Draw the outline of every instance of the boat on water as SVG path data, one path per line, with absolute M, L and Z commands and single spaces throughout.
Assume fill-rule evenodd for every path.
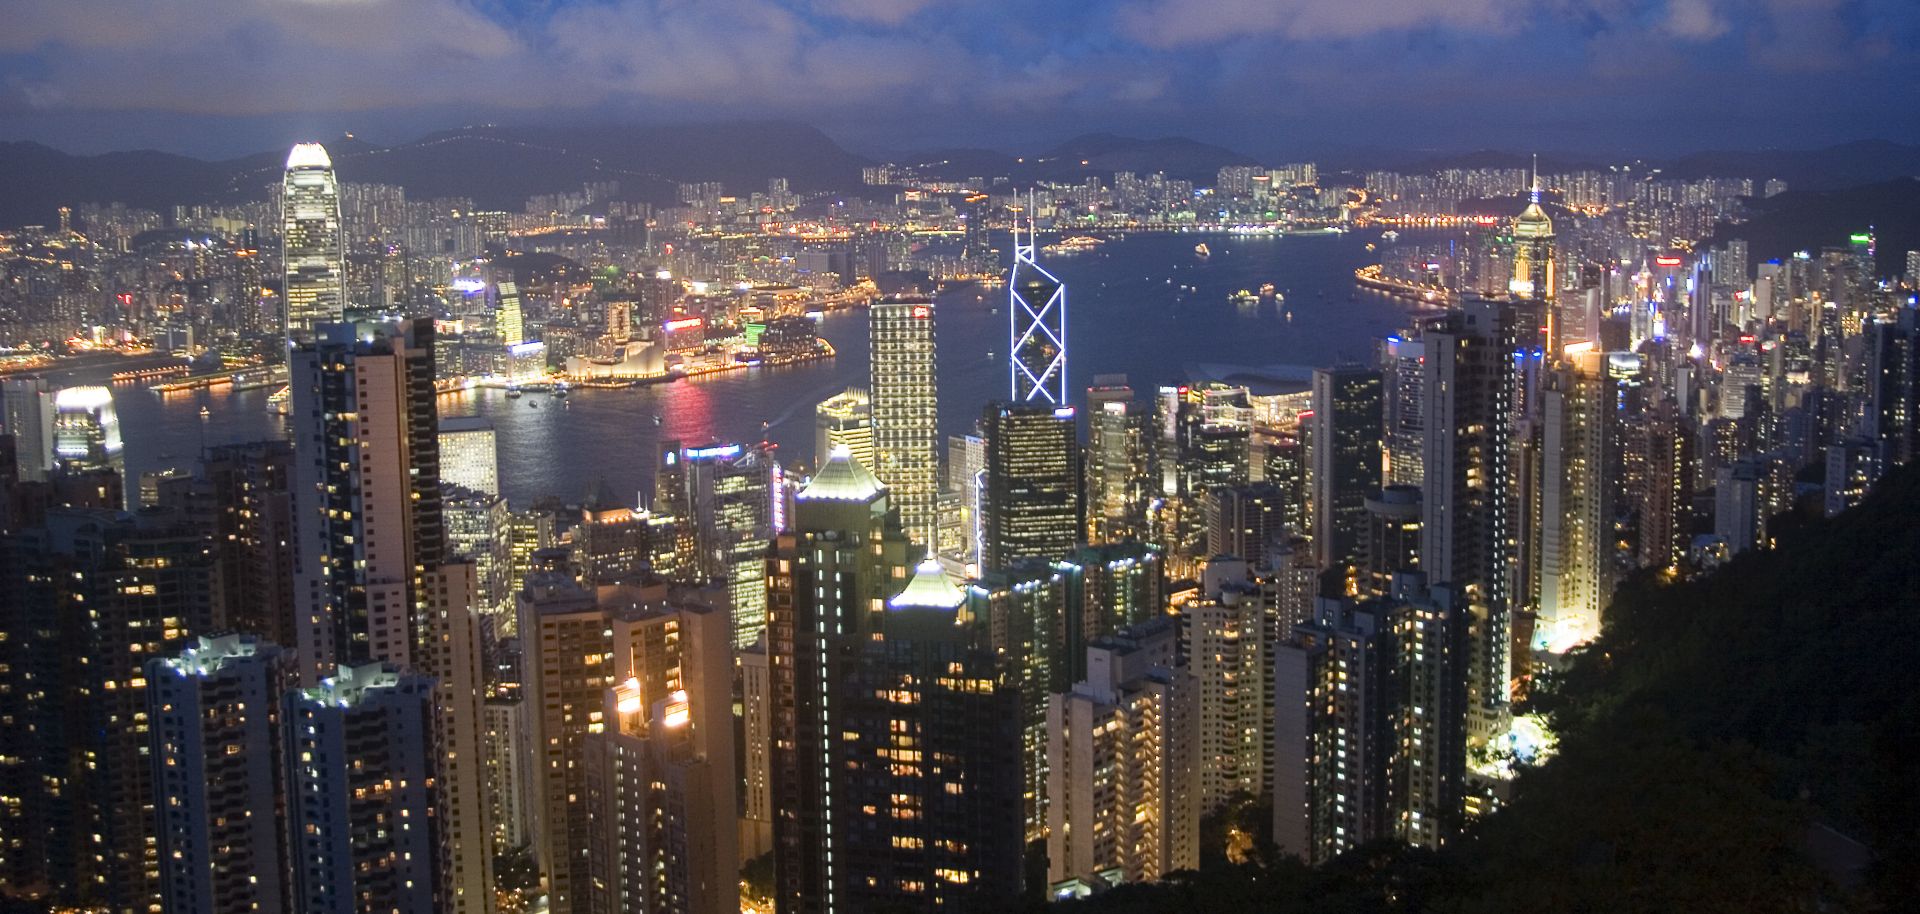
M 522 397 L 522 391 L 517 387 L 510 387 L 507 389 L 506 396 L 510 399 L 518 399 Z
M 1106 242 L 1102 239 L 1084 235 L 1079 235 L 1066 238 L 1054 243 L 1043 246 L 1042 252 L 1050 254 L 1067 254 L 1080 253 L 1093 250 Z
M 1195 245 L 1194 252 L 1198 258 L 1204 260 L 1210 258 L 1211 252 L 1207 244 L 1200 243 Z
M 1381 239 L 1389 243 L 1393 243 L 1398 241 L 1400 234 L 1395 230 L 1390 229 L 1382 233 Z
M 1238 305 L 1245 306 L 1249 306 L 1257 304 L 1261 298 L 1252 292 L 1243 288 L 1229 297 L 1230 301 Z

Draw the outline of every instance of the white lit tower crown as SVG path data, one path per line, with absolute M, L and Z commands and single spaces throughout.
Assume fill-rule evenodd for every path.
M 284 329 L 288 338 L 308 339 L 318 324 L 343 320 L 345 304 L 344 233 L 338 184 L 328 152 L 318 143 L 295 144 L 287 158 L 281 202 L 284 282 L 283 287 Z
M 1036 241 L 1032 218 L 1031 196 L 1027 210 L 1028 230 L 1023 244 L 1017 220 L 1013 232 L 1014 263 L 1010 280 L 1010 338 L 1009 361 L 1011 402 L 1016 405 L 1066 406 L 1067 331 L 1066 326 L 1067 297 L 1065 284 L 1035 261 Z

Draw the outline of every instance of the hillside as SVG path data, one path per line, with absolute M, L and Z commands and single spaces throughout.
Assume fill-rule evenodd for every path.
M 1878 268 L 1880 275 L 1892 275 L 1903 271 L 1905 251 L 1920 249 L 1920 179 L 1904 178 L 1834 191 L 1790 190 L 1774 197 L 1752 201 L 1752 218 L 1743 224 L 1719 227 L 1709 241 L 1716 245 L 1731 237 L 1748 239 L 1752 263 L 1787 257 L 1800 250 L 1817 252 L 1824 247 L 1845 245 L 1850 234 L 1872 228 L 1876 231 Z
M 1181 914 L 1201 910 L 1288 912 L 1639 912 L 1876 911 L 1896 909 L 1920 881 L 1920 739 L 1920 562 L 1920 465 L 1896 470 L 1864 504 L 1845 515 L 1785 531 L 1775 552 L 1746 554 L 1715 573 L 1678 585 L 1641 576 L 1617 592 L 1602 639 L 1578 654 L 1567 673 L 1543 684 L 1538 709 L 1550 713 L 1561 738 L 1559 756 L 1515 782 L 1516 801 L 1439 854 L 1383 846 L 1364 849 L 1315 872 L 1291 860 L 1215 868 L 1048 909 L 1059 914 Z

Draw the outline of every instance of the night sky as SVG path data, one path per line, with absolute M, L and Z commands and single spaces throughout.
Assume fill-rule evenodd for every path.
M 0 139 L 33 139 L 82 153 L 144 146 L 207 156 L 235 155 L 350 131 L 384 143 L 463 123 L 615 120 L 661 122 L 775 117 L 809 121 L 864 154 L 964 145 L 1030 151 L 1089 130 L 1194 136 L 1271 160 L 1368 148 L 1447 150 L 1500 147 L 1586 154 L 1663 154 L 1712 148 L 1806 147 L 1873 137 L 1920 142 L 1920 0 L 651 0 L 13 0 L 0 9 Z

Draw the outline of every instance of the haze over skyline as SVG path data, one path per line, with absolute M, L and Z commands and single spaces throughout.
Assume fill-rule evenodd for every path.
M 0 139 L 41 141 L 77 153 L 148 147 L 206 157 L 230 156 L 350 131 L 384 144 L 467 123 L 687 122 L 759 118 L 804 119 L 866 155 L 958 145 L 1032 151 L 1088 130 L 1187 135 L 1258 156 L 1319 155 L 1357 147 L 1448 150 L 1496 147 L 1655 155 L 1711 148 L 1809 147 L 1873 137 L 1920 142 L 1920 85 L 1901 69 L 1920 45 L 1920 9 L 1905 0 L 1131 0 L 1107 4 L 1036 4 L 997 0 L 204 0 L 77 0 L 11 8 L 0 41 Z

